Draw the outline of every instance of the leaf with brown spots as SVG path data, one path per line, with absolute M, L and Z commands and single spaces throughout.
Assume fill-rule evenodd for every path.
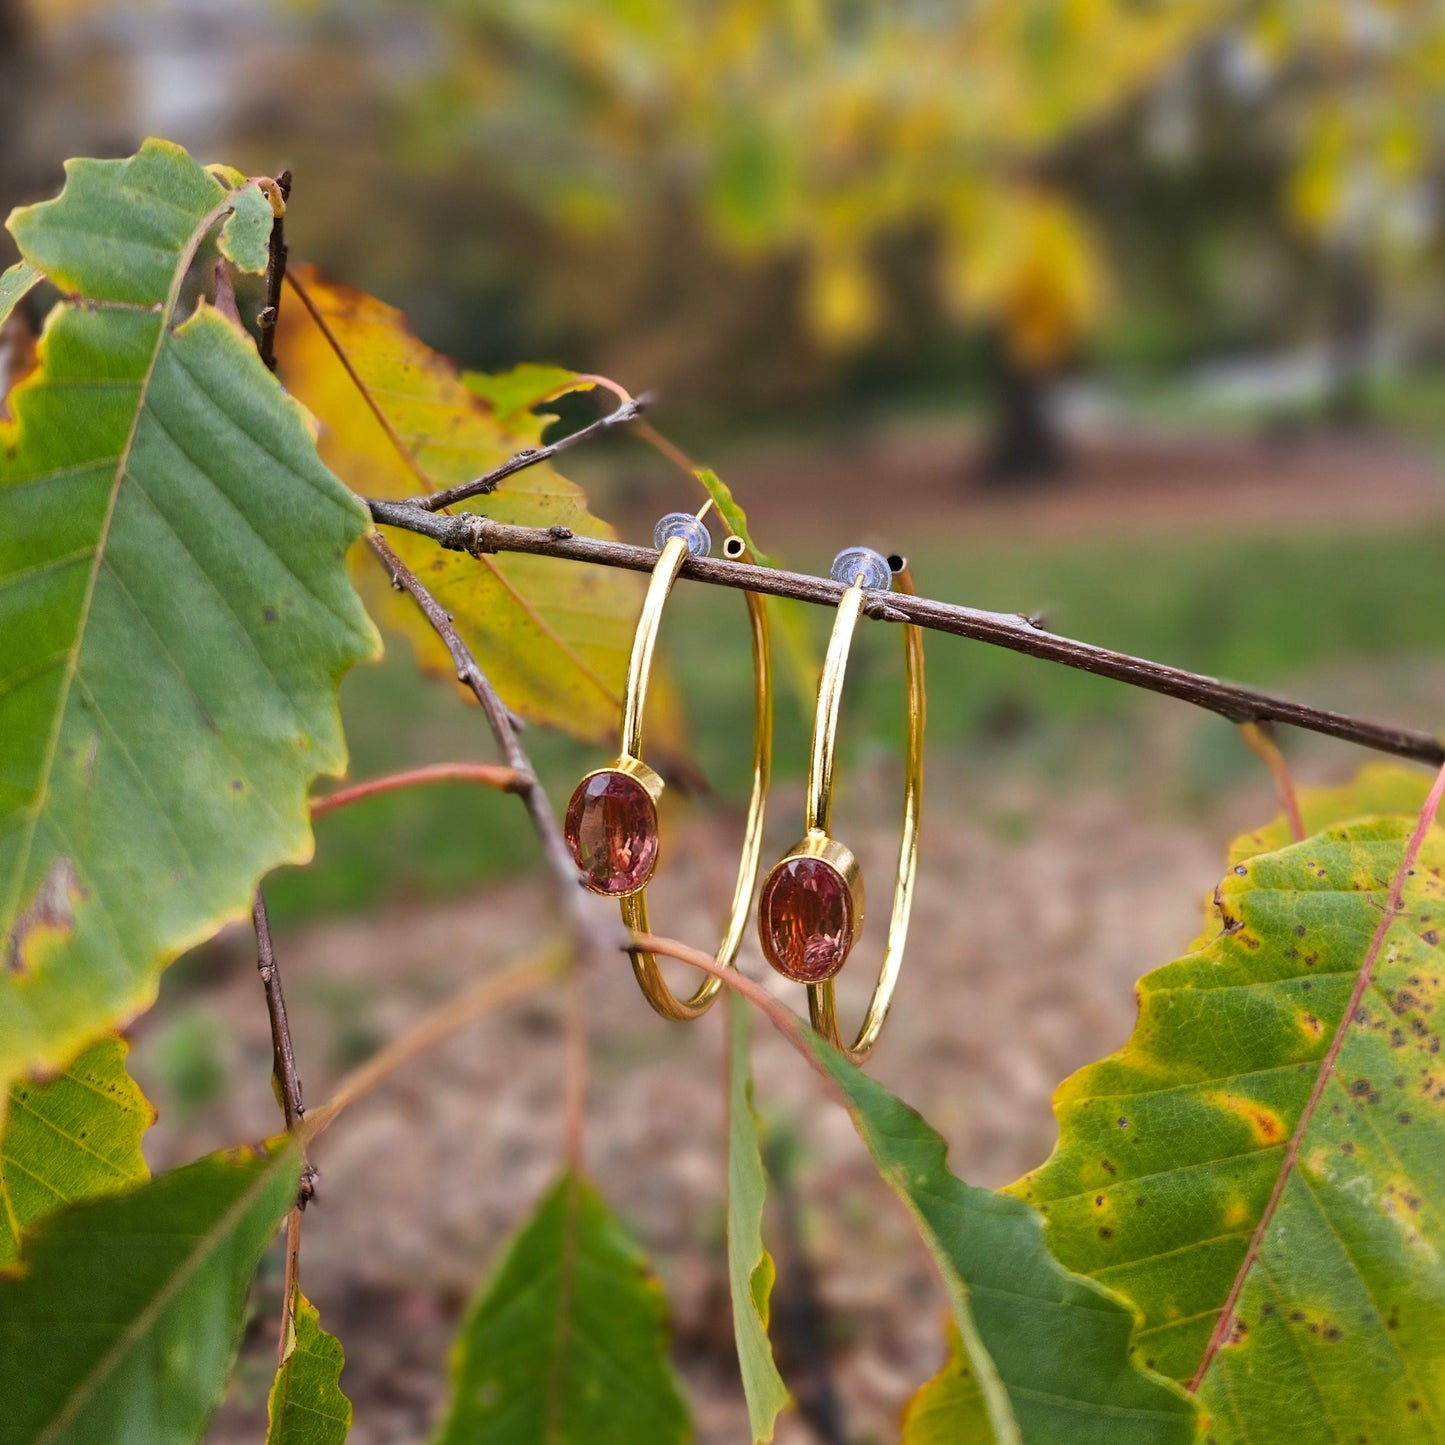
M 471 480 L 539 441 L 546 421 L 528 407 L 570 389 L 560 369 L 531 369 L 496 379 L 496 402 L 478 393 L 485 379 L 466 384 L 452 363 L 415 337 L 400 312 L 365 294 L 325 280 L 314 268 L 300 266 L 290 271 L 291 294 L 283 310 L 277 345 L 286 385 L 321 423 L 321 454 L 360 494 L 389 499 L 413 497 Z M 447 611 L 512 710 L 593 741 L 610 735 L 618 724 L 628 655 L 646 580 L 633 574 L 514 554 L 476 558 L 440 549 L 430 541 L 399 530 L 388 539 Z M 611 536 L 611 529 L 588 512 L 583 492 L 545 463 L 515 472 L 469 505 L 500 521 L 538 527 L 563 526 L 580 535 Z M 366 557 L 356 576 L 379 619 L 409 639 L 423 664 L 440 674 L 455 674 L 449 654 L 408 597 L 395 593 L 372 559 Z
M 1199 948 L 1141 981 L 1139 1020 L 1125 1048 L 1070 1078 L 1055 1095 L 1061 1138 L 1051 1159 L 1010 1189 L 1046 1212 L 1051 1248 L 1065 1264 L 1119 1292 L 1143 1313 L 1138 1349 L 1147 1363 L 1196 1389 L 1211 1421 L 1206 1435 L 1220 1445 L 1289 1438 L 1308 1425 L 1324 1439 L 1431 1443 L 1445 1435 L 1445 1078 L 1439 1040 L 1445 1001 L 1445 830 L 1437 825 L 1444 772 L 1418 815 L 1372 816 L 1334 825 L 1298 844 L 1267 852 L 1242 839 L 1216 895 L 1217 927 Z M 1372 789 L 1340 789 L 1333 803 L 1349 809 Z

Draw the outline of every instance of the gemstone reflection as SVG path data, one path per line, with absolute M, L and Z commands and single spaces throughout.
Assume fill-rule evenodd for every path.
M 816 983 L 832 977 L 843 966 L 853 941 L 854 903 L 846 882 L 836 869 L 820 858 L 800 857 L 781 861 L 766 878 L 760 901 L 760 938 L 765 956 L 775 969 L 797 982 Z
M 589 888 L 596 893 L 620 897 L 636 892 L 648 882 L 656 866 L 658 850 L 657 808 L 642 782 L 618 770 L 605 770 L 584 778 L 573 793 L 566 812 L 564 831 L 567 845 Z

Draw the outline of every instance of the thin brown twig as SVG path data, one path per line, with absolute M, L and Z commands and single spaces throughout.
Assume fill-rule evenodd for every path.
M 258 967 L 268 1008 L 273 1049 L 273 1080 L 288 1134 L 299 1130 L 305 1113 L 279 968 L 276 962 L 268 915 L 261 890 L 257 890 L 253 903 L 253 921 L 257 944 Z M 299 1258 L 303 1211 L 314 1194 L 316 1173 L 304 1154 L 297 1197 L 288 1217 L 281 1320 L 278 1341 L 278 1369 L 286 1360 L 293 1337 L 295 1301 L 299 1287 Z
M 390 576 L 394 586 L 409 593 L 452 656 L 457 678 L 474 693 L 509 767 L 515 776 L 513 789 L 523 800 L 574 926 L 581 948 L 591 956 L 611 952 L 614 947 L 600 927 L 592 898 L 584 888 L 546 794 L 519 739 L 513 718 L 457 631 L 449 615 L 381 536 L 374 534 L 368 540 Z
M 805 1039 L 812 1027 L 806 1021 L 768 993 L 760 984 L 740 973 L 736 967 L 720 965 L 713 955 L 671 938 L 650 934 L 633 934 L 624 945 L 625 952 L 642 951 L 676 959 L 720 979 L 765 1014 L 774 1026 L 818 1075 L 831 1096 L 846 1108 L 847 1103 L 838 1085 L 825 1070 Z
M 634 433 L 651 446 L 680 470 L 696 480 L 698 471 L 696 463 L 674 443 L 644 419 L 640 421 Z
M 399 772 L 336 790 L 310 802 L 310 815 L 313 821 L 341 808 L 370 797 L 423 785 L 460 781 L 470 782 L 504 792 L 520 791 L 521 778 L 513 768 L 492 764 L 470 763 L 439 763 Z
M 1304 705 L 1282 697 L 1048 632 L 1026 615 L 992 612 L 917 596 L 890 593 L 870 595 L 865 609 L 870 617 L 894 623 L 907 623 L 983 642 L 1182 700 L 1239 724 L 1265 722 L 1285 724 L 1435 766 L 1445 761 L 1445 742 L 1433 735 Z M 657 551 L 611 540 L 576 536 L 565 528 L 538 529 L 501 523 L 472 513 L 438 517 L 408 504 L 368 501 L 374 521 L 430 537 L 444 547 L 479 555 L 490 552 L 518 552 L 649 573 L 656 564 Z M 830 579 L 722 559 L 687 558 L 678 575 L 693 580 L 836 608 L 844 588 Z
M 308 1114 L 303 1130 L 307 1142 L 315 1140 L 345 1110 L 409 1062 L 482 1017 L 565 976 L 571 951 L 555 945 L 539 956 L 482 979 L 418 1021 L 341 1080 L 326 1103 Z
M 517 472 L 546 461 L 571 448 L 618 426 L 627 424 L 640 417 L 650 400 L 646 395 L 626 400 L 613 411 L 548 445 L 523 449 L 497 467 L 474 479 L 415 499 L 412 505 L 434 512 L 469 498 L 493 492 L 501 481 Z
M 268 1008 L 273 1046 L 273 1070 L 278 1098 L 288 1131 L 295 1130 L 304 1114 L 301 1083 L 298 1075 L 279 968 L 276 962 L 264 898 L 258 888 L 253 904 L 253 920 L 257 943 L 258 968 Z
M 1306 835 L 1297 793 L 1289 766 L 1273 734 L 1272 725 L 1266 721 L 1241 724 L 1239 730 L 1245 743 L 1263 762 L 1271 775 L 1294 842 L 1302 841 Z
M 299 1290 L 299 1257 L 302 1223 L 302 1207 L 299 1202 L 292 1207 L 287 1219 L 284 1276 L 282 1298 L 282 1320 L 278 1338 L 277 1361 L 278 1369 L 284 1365 L 291 1352 L 295 1328 L 295 1303 Z
M 576 1173 L 584 1168 L 585 1126 L 588 1062 L 587 1006 L 586 991 L 587 971 L 573 968 L 568 982 L 565 1010 L 565 1058 L 563 1079 L 564 1101 L 564 1154 L 568 1167 Z
M 285 240 L 283 213 L 274 218 L 268 246 L 268 259 L 265 277 L 265 302 L 258 318 L 258 350 L 262 360 L 272 372 L 276 369 L 275 338 L 283 285 L 289 252 Z M 283 204 L 289 202 L 292 186 L 292 174 L 289 169 L 282 171 L 275 179 Z

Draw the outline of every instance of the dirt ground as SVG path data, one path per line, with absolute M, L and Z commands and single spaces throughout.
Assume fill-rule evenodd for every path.
M 1049 769 L 932 757 L 919 887 L 904 975 L 872 1072 L 925 1115 L 950 1143 L 952 1168 L 974 1184 L 1001 1185 L 1043 1160 L 1055 1139 L 1050 1094 L 1072 1070 L 1122 1044 L 1134 1020 L 1134 980 L 1178 954 L 1194 935 L 1231 835 L 1274 814 L 1274 797 L 1261 774 L 1188 810 L 1155 799 L 1148 779 L 1168 777 L 1201 721 L 1156 698 L 1141 703 L 1150 750 L 1129 779 L 1092 780 L 1065 757 Z M 345 1345 L 356 1445 L 423 1442 L 446 1402 L 449 1345 L 467 1301 L 560 1165 L 563 1049 L 560 997 L 545 993 L 470 1027 L 359 1103 L 318 1143 L 319 1193 L 305 1226 L 303 1287 Z M 943 1360 L 944 1295 L 907 1218 L 877 1177 L 850 1125 L 795 1056 L 759 1023 L 754 1030 L 758 1101 L 779 1158 L 767 1234 L 781 1266 L 773 1335 L 786 1380 L 818 1409 L 780 1422 L 778 1445 L 895 1441 L 902 1405 Z M 1424 454 L 1404 444 L 1374 448 L 1364 486 L 1360 458 L 1309 443 L 1285 451 L 1222 440 L 1184 454 L 1153 441 L 1086 452 L 1078 484 L 1005 501 L 959 490 L 964 455 L 928 442 L 900 453 L 887 439 L 850 449 L 841 488 L 831 466 L 739 457 L 731 473 L 762 537 L 788 536 L 816 502 L 843 531 L 877 511 L 871 476 L 890 476 L 889 505 L 915 521 L 946 506 L 959 524 L 1039 536 L 1212 517 L 1237 523 L 1275 514 L 1347 525 L 1445 513 L 1445 489 Z M 590 1055 L 586 1158 L 597 1185 L 642 1241 L 668 1292 L 676 1359 L 695 1413 L 698 1445 L 738 1445 L 750 1437 L 733 1347 L 724 1253 L 722 1010 L 689 1027 L 656 1019 L 623 963 L 588 982 Z M 277 940 L 307 1099 L 318 1104 L 350 1065 L 477 977 L 521 958 L 548 938 L 555 910 L 543 881 L 522 879 L 454 900 L 288 930 Z M 170 1088 L 151 1047 L 178 1008 L 217 1020 L 224 1083 L 201 1108 L 171 1110 L 149 1140 L 156 1168 L 275 1129 L 269 1039 L 247 934 L 217 943 L 137 1028 L 136 1074 L 163 1106 Z M 676 862 L 653 891 L 658 930 L 708 946 L 735 866 L 738 817 L 689 813 L 666 822 Z M 256 1292 L 256 1314 L 230 1394 L 208 1437 L 216 1445 L 260 1441 L 273 1362 L 280 1262 L 273 1257 Z M 877 898 L 885 896 L 897 846 L 895 764 L 885 761 L 851 780 L 839 810 Z M 880 951 L 886 909 L 876 902 L 867 934 L 843 977 L 844 1017 L 855 1017 Z M 1299 756 L 1304 781 L 1336 781 L 1361 760 L 1351 749 L 1321 743 Z M 775 791 L 766 857 L 791 842 L 802 801 L 796 785 Z M 749 936 L 741 966 L 797 1009 L 801 993 L 769 974 Z M 1367 675 L 1334 696 L 1378 713 L 1379 679 Z M 1445 707 L 1445 669 L 1433 681 L 1423 685 Z

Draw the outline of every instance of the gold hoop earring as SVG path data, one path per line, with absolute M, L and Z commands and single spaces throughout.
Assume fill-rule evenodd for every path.
M 869 591 L 914 591 L 910 572 L 902 558 L 891 562 L 869 548 L 847 548 L 836 558 L 830 575 L 847 587 L 840 600 L 820 682 L 811 745 L 803 839 L 772 868 L 763 885 L 759 907 L 759 934 L 765 958 L 784 976 L 807 985 L 812 1027 L 857 1063 L 866 1058 L 878 1040 L 899 978 L 916 878 L 923 772 L 923 739 L 925 719 L 922 631 L 914 624 L 904 624 L 908 713 L 903 828 L 888 936 L 882 964 L 862 1026 L 851 1047 L 842 1044 L 833 981 L 861 932 L 864 915 L 863 877 L 852 852 L 829 835 L 839 703 L 852 639 Z
M 698 514 L 672 513 L 659 520 L 653 542 L 659 552 L 634 637 L 626 684 L 620 755 L 613 765 L 588 773 L 576 787 L 568 806 L 563 834 L 586 886 L 593 892 L 619 898 L 623 922 L 635 933 L 650 933 L 645 890 L 655 871 L 659 856 L 658 807 L 665 780 L 642 760 L 642 721 L 655 643 L 664 605 L 685 559 L 709 555 L 712 540 L 703 521 L 711 501 Z M 772 739 L 772 688 L 769 637 L 764 597 L 747 592 L 753 646 L 754 684 L 753 779 L 738 874 L 730 913 L 715 961 L 724 968 L 733 965 L 747 925 L 759 871 L 766 799 L 770 782 Z M 686 1022 L 706 1012 L 723 985 L 719 978 L 710 975 L 689 998 L 679 998 L 668 985 L 653 954 L 638 949 L 632 953 L 635 977 L 653 1009 L 666 1018 Z M 730 560 L 742 559 L 747 549 L 742 539 L 729 535 L 723 551 Z

